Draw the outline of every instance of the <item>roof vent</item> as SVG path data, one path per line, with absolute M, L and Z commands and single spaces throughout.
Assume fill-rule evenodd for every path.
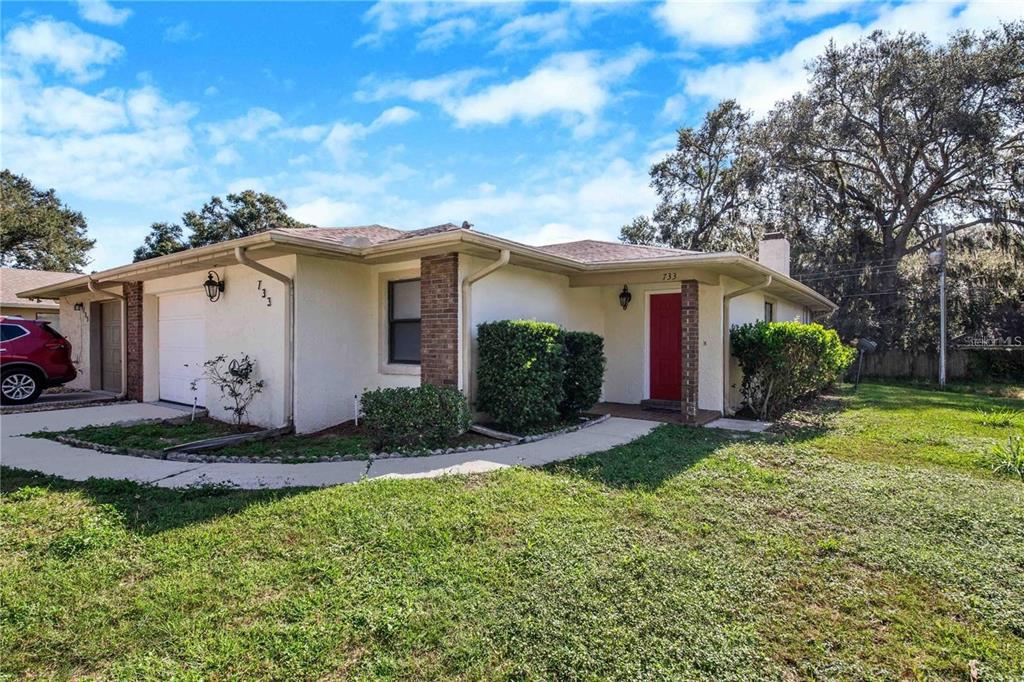
M 474 228 L 473 224 L 469 223 L 468 221 L 464 221 L 462 224 L 460 229 L 470 230 Z

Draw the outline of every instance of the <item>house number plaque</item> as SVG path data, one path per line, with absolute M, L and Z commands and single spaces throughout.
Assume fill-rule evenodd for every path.
M 665 272 L 663 274 L 662 281 L 673 281 L 677 280 L 677 272 Z
M 262 287 L 262 280 L 258 280 L 257 287 L 257 291 L 261 292 L 261 298 L 266 299 L 266 303 L 267 307 L 272 307 L 272 297 L 268 296 L 266 288 Z

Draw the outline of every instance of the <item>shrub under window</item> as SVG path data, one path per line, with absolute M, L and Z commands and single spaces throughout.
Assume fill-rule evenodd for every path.
M 763 419 L 776 417 L 790 407 L 795 400 L 835 383 L 854 360 L 855 350 L 842 344 L 835 330 L 825 328 L 819 324 L 806 324 L 795 322 L 759 322 L 733 327 L 731 333 L 732 354 L 737 357 L 744 374 L 741 391 L 748 406 Z
M 362 396 L 361 403 L 364 424 L 375 440 L 378 448 L 397 446 L 434 448 L 443 447 L 467 430 L 471 422 L 468 406 L 464 395 L 458 389 L 437 387 L 429 383 L 418 387 L 385 388 L 366 391 Z

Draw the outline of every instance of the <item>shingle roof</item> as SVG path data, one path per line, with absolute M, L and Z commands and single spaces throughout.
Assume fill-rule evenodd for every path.
M 7 306 L 27 306 L 41 308 L 58 309 L 59 305 L 55 301 L 32 299 L 25 299 L 17 296 L 18 292 L 29 290 L 81 276 L 77 273 L 31 270 L 15 268 L 0 268 L 0 305 Z
M 293 233 L 328 242 L 341 244 L 353 238 L 364 237 L 374 244 L 389 241 L 406 234 L 404 231 L 377 224 L 347 227 L 321 227 L 299 228 L 283 228 L 282 231 Z
M 665 257 L 673 257 L 700 252 L 661 247 L 592 240 L 581 240 L 536 247 L 549 253 L 586 263 L 593 263 Z M 391 242 L 468 228 L 449 223 L 408 231 L 375 224 L 370 226 L 291 228 L 284 230 L 328 242 L 348 245 L 353 238 L 365 237 L 372 244 Z
M 607 262 L 611 261 L 680 256 L 699 252 L 679 249 L 593 240 L 581 240 L 577 241 L 541 246 L 537 248 L 549 253 L 588 263 Z

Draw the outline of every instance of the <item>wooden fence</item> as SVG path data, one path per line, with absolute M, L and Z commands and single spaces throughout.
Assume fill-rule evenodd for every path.
M 862 376 L 884 378 L 911 378 L 937 381 L 939 373 L 939 359 L 937 353 L 913 353 L 897 350 L 890 350 L 883 352 L 864 355 Z M 967 378 L 969 369 L 969 356 L 966 351 L 952 350 L 947 353 L 947 378 L 951 380 Z M 855 376 L 857 365 L 856 359 L 851 369 L 851 376 Z

